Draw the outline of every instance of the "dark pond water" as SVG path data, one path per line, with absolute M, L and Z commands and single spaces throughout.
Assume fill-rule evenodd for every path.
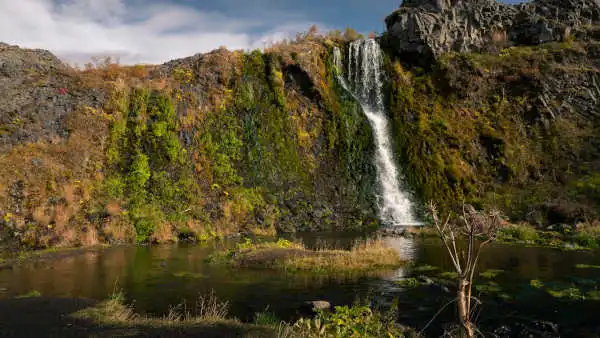
M 254 313 L 268 308 L 282 319 L 292 320 L 303 303 L 308 300 L 327 300 L 336 305 L 349 304 L 358 298 L 367 299 L 375 304 L 386 306 L 397 300 L 400 322 L 421 329 L 441 307 L 453 298 L 453 284 L 443 287 L 438 279 L 441 272 L 451 270 L 450 262 L 442 248 L 435 242 L 390 238 L 386 242 L 415 264 L 379 276 L 341 280 L 321 276 L 293 275 L 280 272 L 259 270 L 235 270 L 206 264 L 204 260 L 217 247 L 228 244 L 116 247 L 99 252 L 89 252 L 49 261 L 28 263 L 0 270 L 0 298 L 9 298 L 35 290 L 48 297 L 82 297 L 103 300 L 116 289 L 122 289 L 139 313 L 165 314 L 170 306 L 184 301 L 193 304 L 199 293 L 207 293 L 213 290 L 220 299 L 229 301 L 231 315 L 244 320 L 252 320 Z M 489 335 L 494 332 L 499 336 L 522 336 L 526 332 L 534 336 L 600 336 L 600 302 L 576 296 L 558 298 L 550 296 L 546 290 L 531 286 L 531 280 L 539 280 L 549 287 L 559 290 L 578 286 L 583 293 L 597 291 L 600 283 L 600 269 L 586 266 L 600 266 L 600 254 L 596 252 L 580 252 L 498 245 L 487 248 L 481 260 L 480 271 L 495 269 L 504 271 L 492 279 L 478 278 L 479 287 L 474 292 L 483 303 L 478 309 L 477 323 Z M 300 234 L 305 244 L 312 247 L 350 247 L 357 236 L 339 234 Z M 443 324 L 453 322 L 454 313 L 452 305 L 440 314 L 426 332 L 429 336 L 438 336 L 443 330 Z M 415 288 L 403 288 L 396 281 L 415 276 L 425 281 L 432 278 L 436 284 Z

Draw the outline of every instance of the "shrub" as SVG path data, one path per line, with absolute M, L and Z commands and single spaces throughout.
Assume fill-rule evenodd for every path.
M 538 241 L 540 238 L 538 232 L 532 227 L 524 224 L 518 225 L 511 224 L 507 226 L 500 229 L 499 234 L 500 239 L 509 240 L 519 240 L 532 243 Z
M 403 337 L 407 331 L 396 326 L 395 319 L 396 315 L 395 308 L 386 313 L 382 313 L 374 311 L 368 306 L 358 303 L 351 306 L 336 306 L 332 312 L 320 310 L 314 319 L 300 318 L 292 327 L 292 332 L 299 337 L 334 337 L 338 338 L 351 337 Z

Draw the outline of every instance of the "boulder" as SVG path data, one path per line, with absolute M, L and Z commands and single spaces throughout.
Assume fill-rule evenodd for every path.
M 314 300 L 312 301 L 305 301 L 302 305 L 298 310 L 298 314 L 305 317 L 310 317 L 314 315 L 317 311 L 321 310 L 325 311 L 330 309 L 332 305 L 328 302 L 323 300 Z

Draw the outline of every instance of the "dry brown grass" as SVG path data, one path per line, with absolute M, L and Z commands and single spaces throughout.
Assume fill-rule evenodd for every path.
M 15 208 L 15 199 L 6 193 L 0 194 L 0 209 L 11 213 L 17 228 L 23 232 L 21 243 L 34 248 L 39 248 L 57 245 L 72 245 L 75 240 L 69 225 L 72 219 L 82 211 L 82 207 L 91 197 L 91 191 L 97 166 L 104 158 L 103 150 L 108 129 L 108 121 L 97 111 L 83 109 L 69 114 L 66 123 L 67 128 L 72 131 L 67 139 L 58 138 L 47 142 L 30 143 L 15 146 L 1 156 L 0 181 L 5 191 L 14 191 L 15 187 L 21 186 L 20 192 L 23 197 L 18 208 Z M 84 239 L 83 243 L 96 242 L 92 239 Z
M 210 328 L 211 336 L 215 336 L 215 330 L 220 331 L 216 336 L 237 336 L 245 331 L 253 332 L 254 334 L 244 334 L 240 336 L 265 337 L 275 336 L 272 328 L 264 326 L 249 324 L 244 324 L 235 319 L 228 318 L 228 302 L 220 301 L 213 292 L 206 295 L 200 295 L 194 305 L 190 307 L 185 303 L 170 307 L 168 315 L 161 317 L 139 316 L 134 310 L 133 306 L 126 304 L 122 293 L 115 293 L 108 299 L 92 307 L 81 310 L 71 315 L 74 318 L 92 322 L 102 326 L 135 327 L 140 329 L 149 328 L 155 329 L 155 333 L 167 328 L 163 336 L 170 336 L 168 329 L 173 328 L 183 330 L 176 336 L 181 336 L 182 332 L 188 331 L 195 334 L 189 336 L 202 336 L 203 327 Z
M 91 224 L 87 225 L 82 228 L 82 234 L 80 238 L 80 244 L 83 246 L 89 247 L 98 245 L 100 242 L 98 232 L 95 227 Z
M 304 249 L 305 252 L 311 252 L 311 254 L 305 254 L 289 257 L 284 260 L 283 264 L 287 270 L 319 271 L 328 272 L 352 272 L 369 271 L 394 268 L 399 266 L 402 262 L 397 252 L 390 248 L 386 247 L 382 241 L 377 240 L 373 240 L 355 245 L 350 251 L 342 250 L 334 250 L 322 249 L 315 252 Z
M 396 268 L 403 263 L 397 252 L 387 246 L 380 240 L 372 240 L 357 244 L 350 250 L 337 250 L 323 249 L 313 250 L 307 249 L 304 245 L 283 240 L 277 242 L 255 243 L 247 242 L 239 244 L 236 249 L 215 255 L 210 260 L 214 262 L 225 262 L 239 267 L 254 268 L 271 268 L 280 269 L 292 272 L 309 272 L 342 274 L 347 273 L 366 273 Z
M 106 204 L 105 208 L 105 212 L 112 217 L 120 215 L 122 210 L 120 204 L 117 202 L 110 202 Z
M 135 229 L 133 224 L 122 218 L 118 216 L 116 217 L 109 217 L 105 219 L 102 228 L 102 233 L 105 241 L 112 243 L 129 243 L 134 242 L 135 238 Z
M 158 224 L 150 238 L 150 242 L 155 243 L 164 243 L 175 242 L 176 238 L 174 234 L 174 228 L 172 224 L 168 222 L 163 222 Z

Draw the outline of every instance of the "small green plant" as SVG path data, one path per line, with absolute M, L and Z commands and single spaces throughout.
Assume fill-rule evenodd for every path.
M 273 312 L 269 311 L 269 307 L 267 306 L 264 311 L 255 313 L 254 319 L 254 323 L 258 325 L 272 326 L 276 326 L 280 324 L 282 322 L 281 321 Z
M 528 243 L 534 243 L 540 239 L 539 235 L 534 228 L 524 225 L 510 225 L 499 230 L 499 240 L 519 240 L 524 241 Z
M 531 286 L 535 288 L 539 289 L 544 287 L 544 283 L 542 281 L 534 279 L 530 281 L 530 286 Z
M 43 295 L 37 290 L 33 290 L 19 296 L 15 297 L 19 299 L 26 298 L 31 298 L 40 297 Z
M 368 306 L 358 303 L 351 306 L 336 306 L 333 311 L 319 311 L 314 319 L 302 318 L 295 323 L 292 328 L 293 332 L 298 336 L 319 337 L 337 337 L 341 338 L 350 337 L 404 337 L 405 331 L 397 327 L 395 321 L 395 307 L 386 313 L 382 313 L 374 311 Z

